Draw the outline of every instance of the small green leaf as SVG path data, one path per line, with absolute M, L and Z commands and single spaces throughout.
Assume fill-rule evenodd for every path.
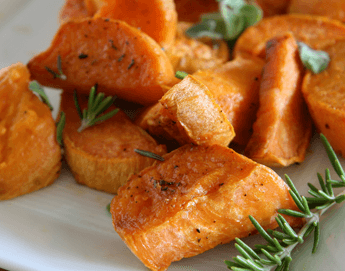
M 317 74 L 323 71 L 327 68 L 330 61 L 330 57 L 329 57 L 328 53 L 320 50 L 314 50 L 309 47 L 309 46 L 302 42 L 298 42 L 299 52 L 300 58 L 304 66 L 315 74 Z
M 176 71 L 175 76 L 175 77 L 179 79 L 184 79 L 187 75 L 188 77 L 188 73 L 183 71 Z
M 34 92 L 38 94 L 42 101 L 44 103 L 48 106 L 50 110 L 53 110 L 53 108 L 50 102 L 48 97 L 45 92 L 42 86 L 35 80 L 29 83 L 29 89 Z

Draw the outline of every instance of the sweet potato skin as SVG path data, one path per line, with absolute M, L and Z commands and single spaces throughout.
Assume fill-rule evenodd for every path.
M 261 59 L 249 56 L 247 58 L 241 57 L 235 59 L 222 65 L 219 67 L 194 73 L 193 76 L 207 86 L 216 101 L 220 106 L 230 122 L 233 125 L 236 135 L 233 141 L 243 146 L 246 145 L 252 133 L 252 124 L 254 123 L 259 102 L 259 87 L 262 70 L 264 63 Z
M 166 154 L 166 149 L 164 145 L 158 145 L 147 133 L 137 126 L 133 124 L 123 111 L 120 110 L 115 116 L 101 123 L 86 129 L 80 133 L 77 131 L 81 122 L 75 107 L 72 94 L 63 92 L 60 110 L 66 113 L 66 124 L 63 133 L 66 160 L 77 182 L 88 186 L 92 188 L 110 193 L 116 193 L 119 186 L 126 182 L 129 176 L 153 164 L 154 159 L 146 157 L 135 153 L 134 149 L 139 149 L 146 150 L 161 155 Z M 79 100 L 82 109 L 87 106 L 87 98 L 80 95 Z
M 218 4 L 216 1 L 210 0 L 175 0 L 175 3 L 178 16 L 178 20 L 181 21 L 195 23 L 199 22 L 201 18 L 201 15 L 206 13 L 217 12 L 218 10 Z
M 247 28 L 237 41 L 235 46 L 234 53 L 235 57 L 239 56 L 244 53 L 246 53 L 264 58 L 265 58 L 265 47 L 267 41 L 286 32 L 292 32 L 296 40 L 300 41 L 305 43 L 314 49 L 319 49 L 325 46 L 332 44 L 337 40 L 344 39 L 345 37 L 345 26 L 338 21 L 329 19 L 325 17 L 308 15 L 294 14 L 289 14 L 287 15 L 275 16 L 264 19 L 254 26 Z
M 175 38 L 177 19 L 177 14 L 173 0 L 137 0 L 133 1 L 121 0 L 103 0 L 104 4 L 99 9 L 94 16 L 125 21 L 130 25 L 136 28 L 140 28 L 144 32 L 152 38 L 163 48 L 169 48 L 172 44 Z
M 255 3 L 259 6 L 260 6 L 263 11 L 264 18 L 265 17 L 267 17 L 286 13 L 289 6 L 291 0 L 255 0 Z
M 345 41 L 343 40 L 322 49 L 328 53 L 331 60 L 327 69 L 319 74 L 313 74 L 309 71 L 303 79 L 302 91 L 314 123 L 319 131 L 325 135 L 336 152 L 340 153 L 345 158 L 345 101 L 344 80 L 345 76 L 343 67 L 345 66 L 344 60 L 345 50 L 344 52 Z
M 291 0 L 289 8 L 289 13 L 312 14 L 314 15 L 325 16 L 329 18 L 345 22 L 345 12 L 344 14 L 345 6 L 345 2 L 342 0 L 334 0 L 330 1 L 322 0 Z
M 181 82 L 177 84 L 166 93 L 163 96 L 160 100 L 162 107 L 159 113 L 162 117 L 159 124 L 175 139 L 182 145 L 190 143 L 198 145 L 205 144 L 210 145 L 217 144 L 227 146 L 235 135 L 233 127 L 220 107 L 215 101 L 212 95 L 206 86 L 189 74 Z M 168 119 L 168 124 L 163 120 Z
M 169 85 L 176 81 L 173 69 L 169 60 L 158 44 L 147 35 L 123 22 L 98 18 L 99 19 L 85 19 L 77 21 L 69 21 L 61 26 L 50 46 L 46 51 L 34 57 L 28 64 L 32 77 L 44 85 L 71 91 L 78 89 L 81 93 L 88 94 L 91 87 L 97 83 L 100 91 L 110 95 L 115 95 L 126 100 L 146 105 L 151 104 L 158 101 L 166 90 L 162 85 Z M 45 69 L 46 66 L 57 73 L 57 59 L 60 54 L 62 62 L 62 71 L 67 77 L 66 81 L 55 77 Z
M 0 200 L 6 200 L 38 190 L 51 184 L 59 175 L 61 167 L 61 150 L 56 140 L 56 131 L 55 124 L 48 107 L 44 104 L 28 89 L 29 79 L 29 73 L 24 64 L 18 63 L 0 70 L 0 176 Z
M 260 105 L 257 114 L 257 118 L 253 126 L 253 134 L 245 150 L 245 155 L 254 160 L 262 164 L 273 167 L 276 166 L 287 166 L 304 160 L 306 151 L 310 141 L 312 129 L 312 123 L 305 103 L 301 91 L 301 87 L 304 69 L 299 57 L 298 46 L 291 33 L 287 33 L 268 42 L 267 49 L 267 56 L 260 87 Z
M 288 192 L 287 186 L 271 169 L 258 164 L 226 147 L 215 145 L 209 147 L 186 145 L 164 156 L 165 162 L 158 162 L 154 165 L 131 177 L 129 181 L 119 189 L 118 194 L 111 202 L 111 210 L 114 228 L 132 251 L 151 270 L 166 270 L 172 261 L 177 261 L 185 257 L 192 257 L 220 244 L 229 242 L 236 237 L 244 237 L 254 232 L 255 228 L 249 221 L 248 216 L 253 215 L 265 229 L 277 227 L 275 217 L 279 208 L 296 208 Z M 292 225 L 301 224 L 301 220 L 289 217 Z
M 171 62 L 173 66 L 175 71 L 184 71 L 191 74 L 197 71 L 211 68 L 216 67 L 224 63 L 229 60 L 229 52 L 228 47 L 225 41 L 217 41 L 217 47 L 212 40 L 204 38 L 205 39 L 196 39 L 190 38 L 186 36 L 185 31 L 193 24 L 185 22 L 178 22 L 177 28 L 176 39 L 172 46 L 167 49 L 166 53 Z

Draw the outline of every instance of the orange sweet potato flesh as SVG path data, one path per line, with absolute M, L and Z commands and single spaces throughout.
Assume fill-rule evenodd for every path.
M 29 79 L 29 73 L 25 65 L 18 63 L 0 70 L 0 161 L 0 200 L 6 200 L 38 190 L 51 184 L 59 175 L 61 167 L 61 151 L 56 139 L 56 127 L 49 108 L 44 104 L 28 89 Z
M 291 0 L 255 0 L 255 3 L 259 6 L 260 6 L 263 11 L 264 18 L 265 17 L 267 17 L 275 15 L 282 14 L 286 13 L 289 6 Z
M 152 271 L 166 270 L 172 262 L 180 260 L 185 257 L 192 257 L 208 250 L 220 244 L 228 243 L 236 237 L 245 237 L 256 231 L 247 216 L 253 215 L 264 228 L 273 228 L 277 227 L 275 219 L 280 208 L 297 209 L 289 194 L 287 186 L 281 178 L 269 168 L 258 164 L 226 147 L 217 145 L 209 146 L 196 146 L 186 145 L 164 156 L 165 162 L 157 162 L 152 166 L 145 169 L 137 175 L 133 175 L 125 185 L 120 188 L 111 203 L 111 211 L 114 228 L 134 254 Z M 296 218 L 288 217 L 292 225 L 299 225 L 303 222 Z
M 206 86 L 189 74 L 183 80 L 168 91 L 160 100 L 162 107 L 159 113 L 162 117 L 160 123 L 163 128 L 168 134 L 182 145 L 190 143 L 198 145 L 205 144 L 210 145 L 217 144 L 227 146 L 235 135 L 233 127 L 220 107 L 215 101 L 212 95 Z M 167 123 L 164 119 L 168 119 Z
M 86 19 L 75 21 L 69 21 L 61 26 L 50 46 L 47 50 L 34 57 L 28 64 L 32 77 L 44 85 L 57 88 L 61 88 L 67 91 L 72 91 L 77 88 L 80 93 L 88 94 L 91 87 L 97 83 L 100 91 L 110 95 L 116 95 L 122 99 L 142 104 L 151 104 L 158 101 L 165 92 L 164 85 L 173 84 L 176 80 L 172 66 L 169 60 L 157 43 L 144 33 L 122 21 L 99 19 Z M 60 54 L 62 65 L 62 70 L 68 79 L 64 80 L 55 77 L 46 70 L 46 66 L 57 73 L 57 59 Z
M 220 106 L 230 122 L 233 125 L 236 135 L 233 141 L 241 145 L 245 145 L 248 141 L 252 133 L 252 124 L 254 123 L 259 102 L 259 87 L 264 61 L 255 57 L 248 56 L 248 58 L 239 57 L 216 68 L 211 69 L 194 73 L 193 76 L 207 86 L 216 101 Z
M 210 13 L 219 11 L 218 10 L 218 2 L 213 0 L 175 0 L 176 9 L 178 14 L 178 20 L 187 22 L 196 23 L 200 21 L 200 18 L 202 14 Z
M 103 0 L 104 4 L 100 8 L 94 16 L 125 21 L 132 26 L 140 29 L 151 37 L 163 48 L 168 48 L 173 42 L 175 38 L 177 19 L 177 14 L 173 0 L 138 0 L 134 1 L 122 0 Z
M 172 46 L 167 49 L 166 53 L 170 60 L 173 66 L 175 71 L 184 71 L 188 73 L 193 73 L 200 70 L 216 67 L 224 63 L 229 60 L 229 52 L 228 47 L 225 41 L 217 41 L 217 43 L 209 39 L 193 39 L 186 36 L 185 31 L 193 24 L 184 22 L 179 22 L 177 28 L 176 39 Z
M 306 101 L 313 120 L 319 131 L 323 133 L 327 138 L 336 152 L 340 153 L 345 158 L 345 93 L 344 89 L 345 81 L 344 67 L 345 63 L 344 59 L 345 51 L 345 40 L 338 41 L 334 44 L 324 48 L 322 50 L 327 52 L 330 56 L 331 62 L 326 70 L 318 74 L 307 73 L 303 80 L 302 92 Z
M 291 3 L 289 7 L 289 12 L 294 13 L 311 14 L 324 16 L 345 22 L 345 2 L 342 0 L 334 0 L 330 1 L 322 0 L 291 0 Z
M 245 155 L 254 160 L 262 164 L 269 166 L 287 166 L 297 162 L 302 162 L 305 157 L 306 150 L 309 145 L 311 134 L 312 125 L 310 117 L 301 92 L 301 87 L 303 75 L 303 66 L 300 60 L 298 50 L 298 46 L 291 33 L 287 34 L 269 41 L 267 47 L 267 57 L 260 88 L 260 105 L 257 114 L 257 118 L 253 126 L 253 134 L 245 150 Z
M 110 193 L 116 193 L 119 186 L 126 182 L 129 176 L 140 171 L 146 167 L 152 165 L 155 160 L 138 154 L 133 149 L 140 149 L 152 152 L 161 155 L 166 154 L 166 149 L 164 145 L 158 145 L 147 133 L 133 123 L 121 109 L 115 116 L 101 123 L 88 128 L 79 133 L 78 131 L 81 121 L 74 105 L 73 97 L 70 93 L 63 92 L 62 97 L 60 110 L 65 112 L 66 116 L 66 124 L 63 133 L 66 160 L 77 182 L 88 186 L 92 188 Z M 79 102 L 82 109 L 87 107 L 87 98 L 83 96 L 79 96 Z
M 332 44 L 337 40 L 344 39 L 345 37 L 345 26 L 338 21 L 319 16 L 294 14 L 290 14 L 286 15 L 276 16 L 264 19 L 254 26 L 247 28 L 237 41 L 235 46 L 234 53 L 235 57 L 245 53 L 247 53 L 265 58 L 265 47 L 267 41 L 273 38 L 289 31 L 292 32 L 296 40 L 305 43 L 314 49 L 319 49 L 325 46 Z
M 59 19 L 60 23 L 62 23 L 67 21 L 71 19 L 80 19 L 85 18 L 90 16 L 90 15 L 85 4 L 84 0 L 66 0 L 65 3 L 61 9 L 59 13 Z

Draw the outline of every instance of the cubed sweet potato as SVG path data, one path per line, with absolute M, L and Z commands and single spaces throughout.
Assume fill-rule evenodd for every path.
M 213 41 L 207 38 L 199 39 L 190 38 L 186 36 L 185 31 L 193 24 L 184 22 L 179 22 L 177 26 L 177 30 L 176 39 L 172 46 L 167 49 L 166 53 L 171 62 L 173 66 L 175 71 L 184 71 L 188 73 L 193 73 L 200 70 L 216 67 L 224 63 L 229 60 L 229 52 L 228 47 L 225 41 Z
M 305 157 L 306 150 L 309 145 L 311 135 L 312 123 L 302 96 L 301 87 L 304 69 L 300 59 L 297 44 L 291 33 L 288 33 L 284 35 L 271 40 L 267 44 L 267 57 L 260 86 L 260 105 L 257 114 L 257 118 L 253 126 L 253 133 L 245 150 L 245 155 L 254 160 L 262 164 L 269 166 L 287 166 L 297 162 L 302 162 Z
M 59 13 L 59 20 L 61 24 L 71 19 L 80 19 L 89 17 L 90 15 L 85 4 L 84 0 L 65 0 L 65 2 Z
M 161 155 L 166 153 L 166 149 L 164 145 L 158 145 L 155 140 L 139 127 L 132 123 L 132 122 L 121 109 L 115 116 L 101 123 L 86 129 L 79 133 L 78 129 L 81 123 L 80 119 L 74 104 L 72 94 L 63 92 L 60 110 L 66 113 L 66 124 L 63 133 L 63 138 L 66 160 L 77 182 L 88 186 L 95 189 L 111 193 L 116 193 L 119 186 L 126 182 L 129 176 L 140 171 L 146 167 L 152 165 L 155 160 L 141 155 L 135 152 L 134 149 L 139 149 L 149 151 Z M 82 109 L 87 107 L 87 97 L 79 96 L 79 102 Z
M 186 145 L 164 156 L 165 162 L 157 162 L 152 166 L 131 177 L 127 183 L 118 190 L 118 195 L 111 201 L 111 210 L 114 228 L 134 254 L 149 268 L 154 271 L 166 270 L 171 263 L 180 260 L 185 257 L 192 257 L 208 250 L 220 244 L 228 243 L 236 237 L 240 238 L 245 237 L 257 231 L 247 216 L 252 215 L 265 229 L 277 227 L 276 217 L 280 208 L 297 209 L 288 191 L 288 187 L 276 173 L 267 167 L 258 164 L 226 147 L 217 145 L 209 146 Z M 298 226 L 304 222 L 299 218 L 286 217 L 292 226 Z
M 75 21 L 69 21 L 61 26 L 50 46 L 46 51 L 34 57 L 28 64 L 32 77 L 44 85 L 71 91 L 78 89 L 81 93 L 88 94 L 92 86 L 97 83 L 100 91 L 110 95 L 116 95 L 123 99 L 142 104 L 151 104 L 158 101 L 165 92 L 164 85 L 173 84 L 176 80 L 172 66 L 169 60 L 158 44 L 146 34 L 124 22 L 120 21 L 97 18 L 98 19 L 86 19 Z M 57 77 L 46 70 L 48 68 L 58 74 L 57 61 L 60 55 L 62 71 L 66 76 L 66 80 Z
M 30 75 L 25 65 L 18 63 L 0 70 L 0 200 L 7 200 L 25 194 L 32 192 L 52 184 L 59 175 L 61 167 L 61 150 L 56 138 L 56 127 L 49 108 L 39 100 L 40 99 L 29 90 L 29 79 Z

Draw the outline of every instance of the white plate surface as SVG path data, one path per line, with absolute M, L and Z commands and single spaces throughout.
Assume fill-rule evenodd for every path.
M 53 185 L 39 191 L 12 200 L 0 202 L 0 267 L 13 271 L 20 270 L 71 270 L 75 271 L 100 270 L 124 271 L 147 270 L 137 258 L 132 254 L 113 229 L 111 219 L 106 210 L 106 206 L 114 196 L 76 184 L 65 165 L 61 175 Z M 45 50 L 49 45 L 58 27 L 58 12 L 63 4 L 63 0 L 0 0 L 0 69 L 18 61 L 25 63 L 35 54 Z M 345 259 L 343 251 L 345 250 L 345 209 L 340 206 L 329 211 L 322 222 L 321 238 L 319 250 L 315 255 L 311 255 L 311 239 L 299 247 L 293 255 L 294 259 L 292 270 L 320 270 L 337 271 L 345 269 Z M 316 171 L 323 172 L 330 164 L 318 136 L 314 136 L 305 163 L 276 171 L 282 176 L 285 172 L 291 177 L 301 194 L 306 195 L 308 182 L 317 185 Z M 201 255 L 172 264 L 169 270 L 227 270 L 223 261 L 237 255 L 234 245 L 230 243 L 216 248 Z M 60 91 L 48 90 L 55 107 L 58 108 Z M 252 245 L 262 241 L 257 235 L 245 240 Z M 341 159 L 343 166 L 345 161 Z

